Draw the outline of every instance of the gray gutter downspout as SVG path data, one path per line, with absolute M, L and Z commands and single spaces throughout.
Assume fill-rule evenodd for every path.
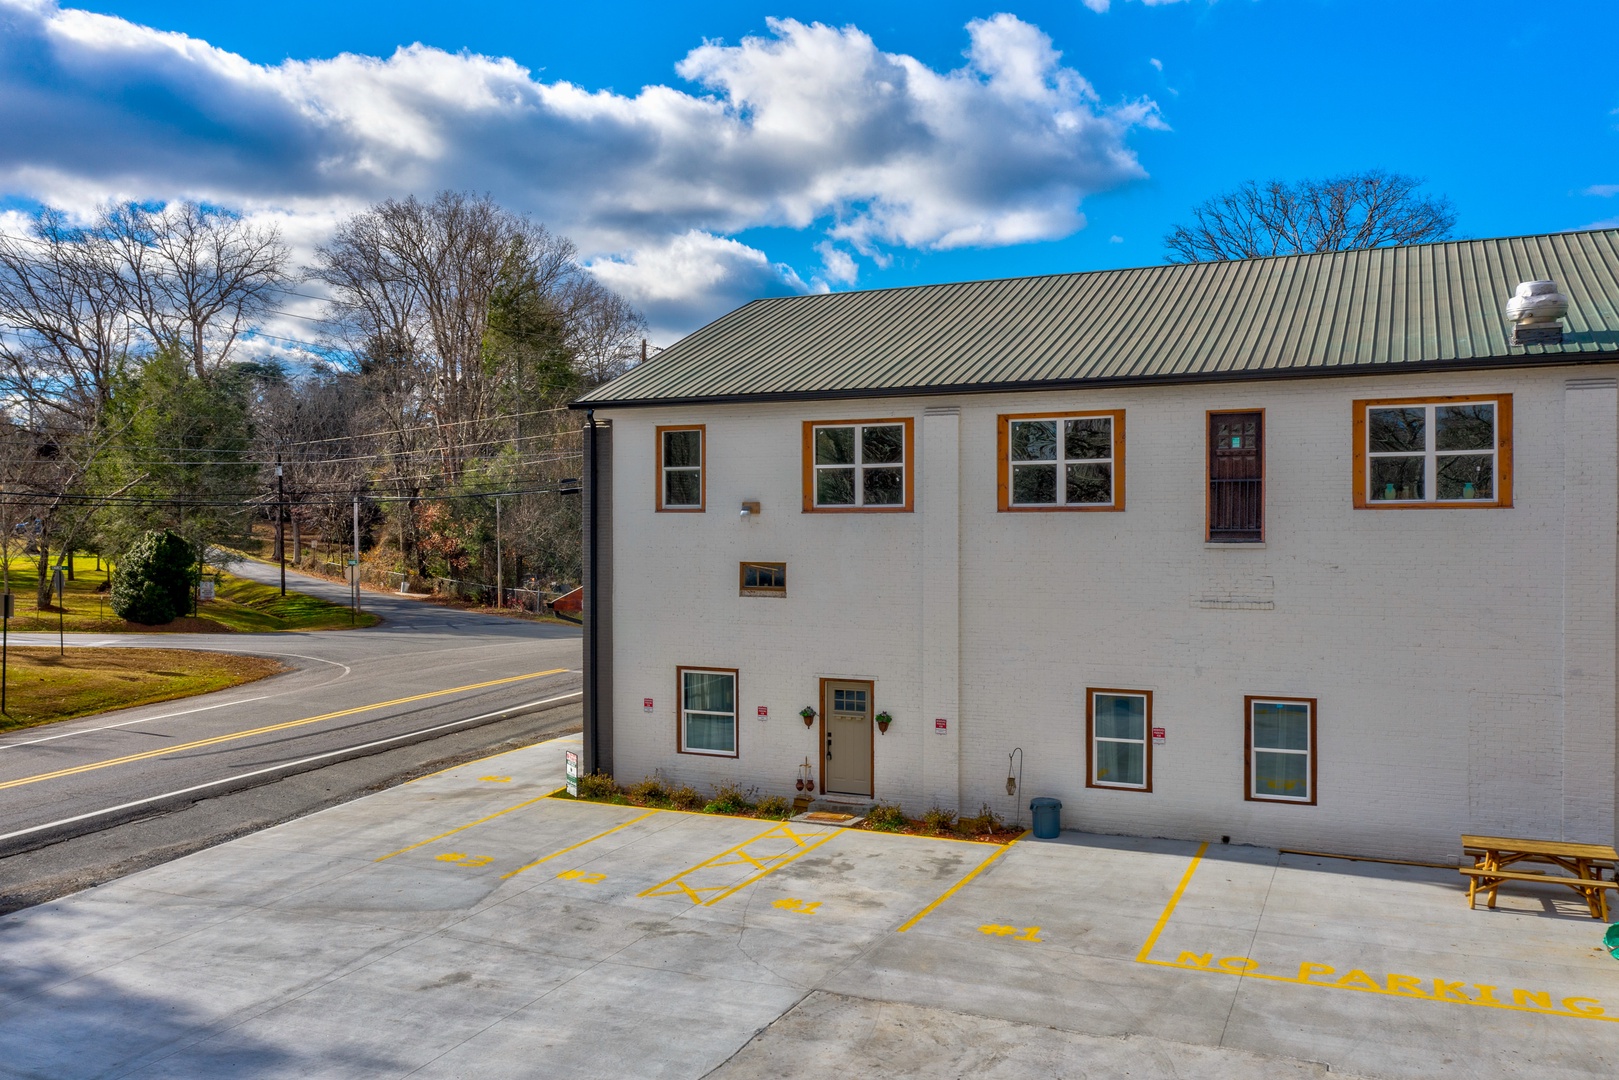
M 597 427 L 593 409 L 586 409 L 586 416 L 589 433 L 589 469 L 587 475 L 590 514 L 587 544 L 590 563 L 590 580 L 586 583 L 584 615 L 587 622 L 590 661 L 585 676 L 589 685 L 588 706 L 584 718 L 582 774 L 591 776 L 598 768 L 599 698 L 598 609 L 600 572 L 598 558 L 599 511 L 598 488 Z

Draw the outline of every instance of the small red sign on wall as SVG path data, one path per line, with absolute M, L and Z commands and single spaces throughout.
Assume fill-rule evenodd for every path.
M 937 733 L 946 733 L 947 729 L 947 720 L 944 718 L 936 718 L 935 725 L 935 729 Z
M 757 707 L 757 717 L 761 720 L 768 720 L 768 707 L 762 705 Z
M 654 710 L 654 699 L 649 697 L 643 699 L 643 707 L 644 711 L 649 713 Z
M 1155 727 L 1150 730 L 1154 744 L 1164 744 L 1166 740 L 1165 729 L 1162 727 Z

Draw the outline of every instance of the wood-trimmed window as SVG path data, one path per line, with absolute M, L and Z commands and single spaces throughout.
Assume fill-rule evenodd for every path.
M 677 675 L 677 751 L 683 753 L 733 757 L 738 757 L 738 726 L 737 721 L 738 669 L 678 667 Z
M 657 511 L 662 512 L 701 512 L 705 509 L 706 493 L 706 425 L 681 425 L 656 427 L 657 459 Z
M 998 416 L 999 511 L 1119 511 L 1124 509 L 1124 410 L 1007 414 Z
M 1249 800 L 1312 805 L 1316 804 L 1317 699 L 1249 696 L 1245 700 L 1245 798 Z
M 1087 787 L 1111 788 L 1152 792 L 1151 691 L 1091 688 L 1086 690 Z
M 803 511 L 808 512 L 911 512 L 914 498 L 914 427 L 912 418 L 886 418 L 882 419 L 803 422 Z
M 1207 439 L 1206 540 L 1211 543 L 1258 543 L 1264 541 L 1264 409 L 1240 411 L 1210 411 L 1207 415 Z
M 787 565 L 783 562 L 762 562 L 742 561 L 739 567 L 739 593 L 743 596 L 786 596 L 785 570 Z
M 1512 506 L 1512 395 L 1498 394 L 1358 400 L 1353 401 L 1353 459 L 1354 507 L 1370 509 L 1419 508 L 1495 508 Z

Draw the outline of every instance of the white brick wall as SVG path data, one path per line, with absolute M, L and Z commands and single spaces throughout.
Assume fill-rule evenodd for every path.
M 1065 827 L 1387 855 L 1454 858 L 1461 831 L 1501 831 L 1612 843 L 1615 824 L 1615 619 L 1619 446 L 1614 390 L 1565 388 L 1611 371 L 1590 367 L 810 404 L 763 404 L 615 411 L 616 769 L 625 781 L 653 772 L 707 786 L 726 778 L 789 796 L 798 763 L 820 751 L 796 710 L 816 701 L 819 677 L 874 679 L 876 708 L 894 713 L 894 727 L 876 738 L 876 794 L 918 811 L 950 797 L 940 774 L 959 776 L 958 809 L 1014 810 L 1003 788 L 1008 751 L 1025 748 L 1024 794 L 1060 797 Z M 1349 403 L 1356 398 L 1499 392 L 1514 394 L 1514 508 L 1494 510 L 1353 510 Z M 996 413 L 1096 408 L 1126 409 L 1128 504 L 1125 513 L 1003 514 L 996 511 Z M 915 514 L 802 514 L 801 420 L 915 415 L 920 461 Z M 1265 408 L 1267 541 L 1262 547 L 1204 545 L 1205 410 Z M 1243 800 L 1243 696 L 1251 693 L 1319 699 L 1318 806 L 1271 805 Z M 1085 788 L 1083 698 L 1087 685 L 1149 689 L 1168 742 L 1155 750 L 1152 794 Z M 675 754 L 675 666 L 710 665 L 740 668 L 740 757 L 731 760 Z M 708 434 L 707 514 L 654 514 L 654 425 L 705 422 Z M 737 563 L 745 558 L 788 562 L 787 599 L 738 597 Z M 948 656 L 948 631 L 922 629 L 940 603 L 958 603 L 959 657 Z M 951 586 L 943 527 L 958 535 L 959 585 Z M 946 740 L 932 733 L 933 717 L 960 695 Z M 960 406 L 959 420 L 922 416 L 938 406 Z M 950 499 L 952 462 L 959 475 L 959 523 Z M 739 520 L 743 499 L 761 501 L 761 516 Z

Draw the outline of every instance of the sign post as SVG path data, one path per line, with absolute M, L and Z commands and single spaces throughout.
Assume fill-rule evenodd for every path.
M 62 565 L 60 563 L 52 570 L 52 587 L 56 594 L 59 617 L 59 656 L 65 656 L 65 631 L 64 626 L 65 596 L 65 578 Z
M 0 595 L 0 634 L 0 714 L 6 714 L 7 656 L 9 621 L 14 612 L 14 597 L 9 590 Z
M 565 754 L 565 784 L 567 793 L 573 797 L 578 797 L 579 755 L 576 751 L 568 750 Z

